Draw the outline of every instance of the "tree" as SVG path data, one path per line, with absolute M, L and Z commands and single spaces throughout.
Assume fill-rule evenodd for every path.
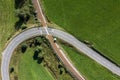
M 27 28 L 26 24 L 22 24 L 21 29 L 23 30 Z
M 21 46 L 21 52 L 24 53 L 25 52 L 27 48 L 27 44 L 25 43 L 24 42 Z
M 38 64 L 42 63 L 42 62 L 44 58 L 45 57 L 38 57 L 37 62 Z
M 38 53 L 36 52 L 34 52 L 33 59 L 36 60 L 38 59 Z
M 39 48 L 38 50 L 37 48 L 34 52 L 33 59 L 36 60 L 38 59 L 38 56 L 40 52 Z
M 41 43 L 42 41 L 40 37 L 36 37 L 35 40 L 35 44 L 34 42 L 35 46 L 41 45 Z
M 28 13 L 29 12 L 23 9 L 17 9 L 15 12 L 16 17 L 20 18 L 19 19 L 15 24 L 15 29 L 18 30 L 21 28 L 24 29 L 28 26 L 26 26 L 22 23 L 25 23 L 26 25 L 26 23 L 29 19 L 30 18 L 30 14 Z
M 11 67 L 10 69 L 10 73 L 14 72 L 14 67 Z
M 64 67 L 60 64 L 59 63 L 58 68 L 61 68 Z
M 36 18 L 37 14 L 33 6 L 34 5 L 29 4 L 28 6 L 29 6 L 30 13 L 34 15 Z
M 16 8 L 21 8 L 21 5 L 22 7 L 25 2 L 25 0 L 15 0 L 15 8 L 18 9 Z
M 22 7 L 24 8 L 18 9 L 16 10 L 15 14 L 19 19 L 19 20 L 24 22 L 25 23 L 29 20 L 30 16 L 30 14 L 29 7 L 27 6 Z

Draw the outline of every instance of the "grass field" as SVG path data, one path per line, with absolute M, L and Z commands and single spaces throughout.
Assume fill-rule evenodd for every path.
M 38 64 L 36 59 L 35 61 L 33 58 L 34 52 L 34 48 L 26 48 L 28 49 L 24 52 L 26 53 L 21 53 L 20 49 L 19 48 L 17 49 L 16 50 L 13 55 L 11 61 L 10 66 L 11 67 L 9 68 L 14 67 L 14 72 L 10 73 L 10 79 L 13 80 L 18 80 L 16 79 L 21 80 L 29 80 L 27 79 L 32 80 L 39 80 L 37 79 L 42 80 L 54 80 L 54 78 L 48 70 L 47 68 L 42 65 Z
M 54 79 L 50 72 L 42 65 L 37 64 L 37 62 L 31 58 L 33 58 L 33 56 L 34 50 L 32 49 L 27 49 L 27 51 L 23 54 L 25 55 L 22 55 L 19 65 L 19 69 L 18 67 L 19 71 L 18 70 L 19 77 L 18 75 L 19 79 L 20 80 L 29 80 L 27 79 L 32 80 L 54 80 Z
M 106 69 L 102 67 L 102 66 L 90 59 L 84 55 L 78 52 L 74 49 L 65 45 L 62 45 L 62 46 L 65 50 L 66 51 L 68 56 L 76 67 L 80 72 L 81 73 L 88 79 L 86 80 L 120 80 L 120 77 L 117 76 L 111 73 Z
M 120 6 L 120 0 L 42 0 L 43 5 L 45 9 L 45 12 L 49 19 L 51 21 L 62 27 L 70 33 L 77 37 L 78 39 L 82 40 L 86 40 L 93 44 L 95 48 L 115 62 L 119 65 L 120 65 L 120 44 Z
M 16 22 L 16 19 L 14 15 L 14 7 L 15 3 L 14 5 L 14 0 L 0 0 L 0 53 L 2 49 L 3 49 L 6 42 L 8 38 L 12 33 L 13 35 L 14 29 L 15 31 L 14 27 L 14 23 Z

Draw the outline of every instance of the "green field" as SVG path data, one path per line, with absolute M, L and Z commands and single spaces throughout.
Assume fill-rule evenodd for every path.
M 14 7 L 15 3 L 14 5 L 14 0 L 0 0 L 0 53 L 1 51 L 4 47 L 4 45 L 6 42 L 8 38 L 12 33 L 13 35 L 13 33 L 15 29 L 14 28 L 14 24 L 16 20 L 15 16 L 14 15 L 14 9 L 15 11 Z
M 117 76 L 111 73 L 106 69 L 104 68 L 100 65 L 92 60 L 81 53 L 78 52 L 74 49 L 65 45 L 62 45 L 62 46 L 65 50 L 66 51 L 68 56 L 76 67 L 80 72 L 81 73 L 88 79 L 86 80 L 120 80 L 120 77 Z
M 120 27 L 120 0 L 42 0 L 43 5 L 45 10 L 45 12 L 49 19 L 51 21 L 62 27 L 70 33 L 77 37 L 78 39 L 82 40 L 86 40 L 93 44 L 95 48 L 115 62 L 119 65 L 120 65 Z
M 37 64 L 37 61 L 36 61 L 32 59 L 33 57 L 34 50 L 32 49 L 27 49 L 27 51 L 23 54 L 25 55 L 22 55 L 21 59 L 18 65 L 19 65 L 19 66 L 18 70 L 19 68 L 18 72 L 19 76 L 18 75 L 19 80 L 54 80 L 54 79 L 50 72 L 42 65 Z

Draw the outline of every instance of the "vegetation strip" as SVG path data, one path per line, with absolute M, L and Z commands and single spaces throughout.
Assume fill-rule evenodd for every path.
M 34 80 L 38 79 L 43 80 L 53 80 L 54 78 L 58 80 L 65 79 L 69 80 L 73 80 L 73 79 L 69 73 L 64 67 L 55 54 L 51 49 L 50 43 L 48 41 L 44 36 L 39 36 L 33 39 L 28 40 L 24 42 L 18 47 L 13 55 L 12 62 L 11 61 L 11 65 L 10 71 L 13 67 L 12 66 L 14 66 L 15 67 L 13 73 L 12 71 L 10 75 L 12 80 L 13 76 L 15 80 L 16 77 L 19 77 L 17 78 L 21 80 L 25 80 L 27 79 L 31 80 L 35 79 Z M 18 59 L 17 61 L 15 60 Z M 52 77 L 51 75 L 52 73 Z M 48 77 L 45 77 L 46 76 Z

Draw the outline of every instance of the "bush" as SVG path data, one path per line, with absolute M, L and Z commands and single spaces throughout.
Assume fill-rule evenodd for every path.
M 30 17 L 29 8 L 28 7 L 25 7 L 21 9 L 17 9 L 15 13 L 15 15 L 20 19 L 18 20 L 22 20 L 25 24 L 29 19 Z
M 26 24 L 23 24 L 21 27 L 22 31 L 23 30 L 27 28 Z
M 25 2 L 27 0 L 15 0 L 15 6 L 16 10 L 17 8 L 21 8 Z
M 14 67 L 11 67 L 10 69 L 10 73 L 14 72 Z
M 41 64 L 44 58 L 45 57 L 38 57 L 37 63 L 40 64 Z
M 21 46 L 21 52 L 24 53 L 27 49 L 27 44 L 25 43 L 24 42 Z

